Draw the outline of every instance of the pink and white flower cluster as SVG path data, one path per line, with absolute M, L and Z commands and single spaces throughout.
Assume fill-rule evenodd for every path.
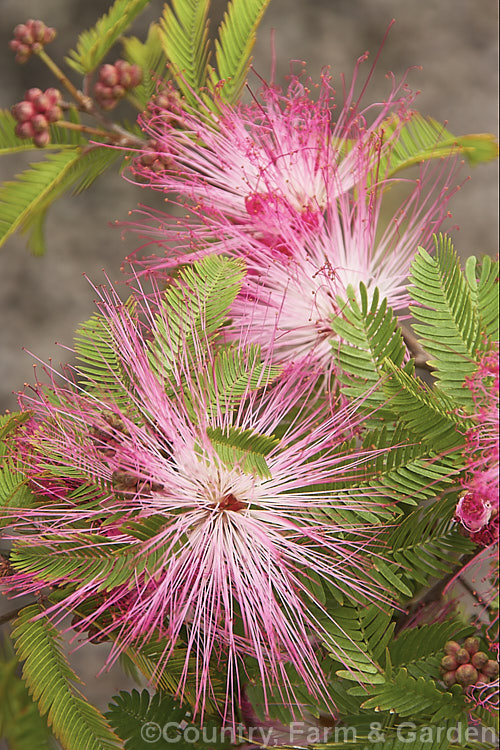
M 330 75 L 324 72 L 318 85 L 293 74 L 286 92 L 266 83 L 250 104 L 229 105 L 220 100 L 213 109 L 200 100 L 197 110 L 187 105 L 170 109 L 159 106 L 143 121 L 143 128 L 170 163 L 162 170 L 148 168 L 142 156 L 135 161 L 136 178 L 167 195 L 190 212 L 181 221 L 146 209 L 144 221 L 130 225 L 166 251 L 164 257 L 132 258 L 153 274 L 168 273 L 169 268 L 212 252 L 244 258 L 249 270 L 241 293 L 231 308 L 236 327 L 251 320 L 251 338 L 263 348 L 271 347 L 275 359 L 284 363 L 313 353 L 324 368 L 332 368 L 332 345 L 336 339 L 330 323 L 347 301 L 349 286 L 356 294 L 361 281 L 371 296 L 376 286 L 396 312 L 403 313 L 409 302 L 406 285 L 410 262 L 418 245 L 430 248 L 433 235 L 449 215 L 448 201 L 456 189 L 457 158 L 453 157 L 417 167 L 418 175 L 404 180 L 393 177 L 393 166 L 401 156 L 400 134 L 412 125 L 414 95 L 404 83 L 393 85 L 386 101 L 364 107 L 362 100 L 371 72 L 358 98 L 354 92 L 362 61 L 360 57 L 350 88 L 344 86 L 342 107 L 338 103 Z M 398 190 L 404 193 L 394 202 L 392 197 Z

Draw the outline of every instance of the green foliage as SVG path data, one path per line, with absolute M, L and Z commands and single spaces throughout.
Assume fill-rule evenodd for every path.
M 432 118 L 423 116 L 415 112 L 409 121 L 402 125 L 398 117 L 393 117 L 384 122 L 381 128 L 386 140 L 392 138 L 395 131 L 399 131 L 396 139 L 393 138 L 390 153 L 383 159 L 379 170 L 381 175 L 391 176 L 404 169 L 434 159 L 442 159 L 457 154 L 463 155 L 471 165 L 475 165 L 496 159 L 498 155 L 498 147 L 494 136 L 489 134 L 466 135 L 457 137 L 446 130 L 444 126 Z
M 160 30 L 160 35 L 165 55 L 170 62 L 176 75 L 176 83 L 188 101 L 196 105 L 200 89 L 206 85 L 210 52 L 208 34 L 208 15 L 210 0 L 172 0 L 172 7 L 165 3 Z
M 481 297 L 481 304 L 488 322 L 484 323 L 468 282 L 462 273 L 450 238 L 439 236 L 436 240 L 436 253 L 433 257 L 420 247 L 413 263 L 410 290 L 412 297 L 421 305 L 410 308 L 414 317 L 421 322 L 414 325 L 415 331 L 421 335 L 424 347 L 433 357 L 429 364 L 435 368 L 435 374 L 441 391 L 453 398 L 456 403 L 468 406 L 473 406 L 470 390 L 463 387 L 465 377 L 476 369 L 478 357 L 489 343 L 484 334 L 484 329 L 491 324 L 498 292 L 490 269 L 486 268 L 485 278 L 481 286 L 481 296 L 477 283 L 474 295 L 477 301 Z
M 23 609 L 16 621 L 12 635 L 18 657 L 23 662 L 23 677 L 33 698 L 37 702 L 41 716 L 47 715 L 47 722 L 65 750 L 114 750 L 121 747 L 121 743 L 99 711 L 88 703 L 73 683 L 80 682 L 76 675 L 70 667 L 61 649 L 60 637 L 55 628 L 42 613 L 38 605 L 32 605 Z
M 390 531 L 387 545 L 393 560 L 399 564 L 403 578 L 408 585 L 415 589 L 420 586 L 427 586 L 431 580 L 444 577 L 453 571 L 460 563 L 462 556 L 474 551 L 475 545 L 471 540 L 462 536 L 453 520 L 453 515 L 456 504 L 456 495 L 452 494 L 440 499 L 431 506 L 417 509 L 405 517 L 397 527 Z
M 76 49 L 70 51 L 66 61 L 72 68 L 83 74 L 91 73 L 102 61 L 113 45 L 130 25 L 136 16 L 149 4 L 150 0 L 116 0 L 108 12 L 99 19 L 94 27 L 82 33 L 77 40 Z
M 109 538 L 88 532 L 82 533 L 75 532 L 71 542 L 60 543 L 57 538 L 51 539 L 48 535 L 45 545 L 38 545 L 17 543 L 12 550 L 10 558 L 11 565 L 16 571 L 53 583 L 77 580 L 80 585 L 92 585 L 96 591 L 108 591 L 117 586 L 121 586 L 132 580 L 135 574 L 140 574 L 144 569 L 149 556 L 136 557 L 138 550 L 129 544 L 116 544 L 112 548 L 109 543 Z
M 393 608 L 385 608 L 374 605 L 363 606 L 345 603 L 341 606 L 337 606 L 329 609 L 330 619 L 322 621 L 328 633 L 324 638 L 324 645 L 336 663 L 336 675 L 352 682 L 372 685 L 384 681 L 383 670 L 379 662 L 392 636 L 394 625 L 391 621 Z
M 433 452 L 450 452 L 463 444 L 464 440 L 460 430 L 463 426 L 463 422 L 457 415 L 453 402 L 437 391 L 430 388 L 418 377 L 413 377 L 403 370 L 396 367 L 390 360 L 386 360 L 385 367 L 388 376 L 382 382 L 382 390 L 390 401 L 390 408 L 415 437 L 425 442 Z
M 39 713 L 23 682 L 18 675 L 19 669 L 19 664 L 11 645 L 7 638 L 0 638 L 0 740 L 4 738 L 10 750 L 54 750 L 55 744 L 46 724 Z
M 226 80 L 221 94 L 225 100 L 231 102 L 236 100 L 245 82 L 251 59 L 251 52 L 255 42 L 257 29 L 270 0 L 231 0 L 219 30 L 219 38 L 215 41 L 217 68 L 217 77 L 212 72 L 212 82 L 216 84 L 218 79 Z
M 148 740 L 158 750 L 167 750 L 174 744 L 183 750 L 188 747 L 197 748 L 206 746 L 202 738 L 210 738 L 210 747 L 222 745 L 219 739 L 224 737 L 218 723 L 206 720 L 203 725 L 203 733 L 190 719 L 191 713 L 175 699 L 159 692 L 152 696 L 145 688 L 141 693 L 134 689 L 129 693 L 122 691 L 113 698 L 106 715 L 114 729 L 124 741 L 126 750 L 143 750 Z M 162 736 L 162 730 L 167 724 L 166 736 Z M 195 741 L 198 735 L 201 742 Z M 183 739 L 186 732 L 187 739 Z
M 389 411 L 382 405 L 387 399 L 377 387 L 385 373 L 384 364 L 388 358 L 398 367 L 402 365 L 406 351 L 401 331 L 392 310 L 388 308 L 386 299 L 380 300 L 379 290 L 375 288 L 370 299 L 366 286 L 361 282 L 358 295 L 350 285 L 347 290 L 348 304 L 343 303 L 339 298 L 342 314 L 331 318 L 332 329 L 342 339 L 341 343 L 332 345 L 341 370 L 338 374 L 339 381 L 344 385 L 343 392 L 351 399 L 363 399 L 363 409 L 369 413 L 377 408 L 376 416 L 366 419 L 366 426 L 378 426 Z M 412 365 L 408 363 L 405 367 L 410 374 L 413 370 Z
M 33 496 L 28 486 L 29 480 L 21 470 L 16 466 L 14 462 L 9 460 L 0 469 L 0 527 L 10 524 L 8 509 L 23 508 L 30 507 L 33 503 Z
M 228 309 L 238 293 L 245 273 L 244 266 L 240 261 L 213 255 L 182 269 L 177 283 L 169 285 L 164 296 L 164 315 L 157 316 L 152 345 L 152 364 L 161 372 L 169 373 L 173 364 L 177 362 L 182 353 L 189 360 L 190 352 L 194 366 L 199 360 L 199 346 L 208 345 L 228 318 Z
M 276 447 L 279 441 L 274 438 L 259 434 L 250 429 L 244 430 L 229 426 L 225 431 L 220 428 L 208 428 L 207 434 L 221 461 L 228 468 L 239 467 L 242 471 L 255 474 L 263 478 L 271 478 L 271 472 L 264 458 Z
M 403 427 L 399 424 L 393 432 L 383 428 L 369 432 L 364 438 L 364 447 L 368 449 L 380 449 L 380 453 L 373 462 L 373 471 L 377 477 L 367 484 L 375 491 L 376 497 L 380 497 L 392 507 L 394 503 L 414 505 L 428 498 L 435 497 L 437 493 L 454 481 L 456 470 L 452 461 L 445 456 L 434 456 L 426 443 L 408 438 Z
M 31 232 L 30 245 L 34 254 L 42 254 L 44 250 L 42 231 L 46 211 L 52 202 L 63 194 L 67 189 L 76 184 L 76 193 L 90 186 L 99 174 L 118 158 L 119 154 L 115 149 L 96 147 L 86 150 L 75 148 L 67 149 L 55 154 L 48 154 L 45 160 L 34 164 L 17 176 L 17 180 L 5 182 L 0 189 L 0 246 L 18 229 Z
M 467 259 L 465 273 L 469 285 L 473 303 L 476 308 L 481 320 L 481 334 L 484 338 L 488 337 L 493 342 L 498 342 L 500 337 L 499 328 L 499 302 L 498 289 L 499 263 L 486 255 L 480 263 L 474 255 Z
M 438 675 L 438 663 L 443 654 L 444 644 L 449 640 L 455 640 L 460 641 L 475 633 L 475 629 L 471 626 L 467 626 L 451 617 L 444 622 L 428 624 L 404 630 L 389 644 L 388 649 L 391 663 L 393 667 L 405 665 L 412 677 L 422 676 L 417 671 L 422 668 L 422 662 L 426 661 L 431 657 L 440 657 L 432 665 L 434 680 Z
M 140 84 L 133 89 L 133 99 L 144 110 L 158 89 L 158 82 L 165 77 L 167 60 L 162 45 L 160 28 L 158 24 L 152 23 L 149 28 L 147 37 L 145 42 L 141 42 L 137 37 L 124 37 L 122 41 L 125 59 L 132 64 L 138 65 L 143 72 L 143 78 Z
M 80 376 L 83 376 L 82 386 L 92 391 L 104 391 L 107 395 L 112 396 L 115 403 L 127 408 L 130 400 L 126 390 L 126 379 L 120 360 L 113 334 L 103 316 L 95 313 L 92 317 L 80 325 L 75 334 L 75 352 Z
M 443 720 L 453 718 L 459 719 L 464 712 L 465 706 L 465 700 L 460 689 L 447 692 L 439 689 L 434 682 L 423 677 L 415 678 L 410 675 L 407 669 L 400 667 L 391 680 L 370 687 L 371 696 L 361 704 L 362 708 L 380 711 L 390 711 L 402 718 L 423 715 L 436 723 Z

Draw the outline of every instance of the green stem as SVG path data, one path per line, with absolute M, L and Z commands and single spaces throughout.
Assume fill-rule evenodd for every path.
M 59 81 L 80 105 L 84 111 L 88 112 L 93 109 L 93 104 L 90 98 L 86 96 L 74 86 L 57 64 L 48 56 L 46 52 L 42 49 L 37 53 L 39 57 L 47 66 Z

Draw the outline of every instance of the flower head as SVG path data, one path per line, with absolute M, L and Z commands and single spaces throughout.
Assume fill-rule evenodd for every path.
M 358 60 L 351 87 L 344 94 L 344 104 L 338 111 L 330 74 L 324 71 L 318 84 L 302 80 L 302 76 L 292 74 L 286 93 L 274 85 L 264 84 L 252 103 L 231 105 L 220 98 L 211 108 L 200 99 L 195 110 L 187 104 L 182 108 L 154 107 L 143 122 L 143 128 L 156 144 L 160 153 L 170 155 L 170 167 L 150 169 L 141 157 L 136 160 L 134 170 L 139 180 L 164 193 L 177 195 L 181 204 L 189 203 L 195 215 L 228 218 L 252 235 L 256 233 L 275 234 L 274 226 L 299 220 L 314 224 L 323 211 L 341 195 L 360 181 L 357 144 L 373 142 L 372 161 L 377 161 L 377 147 L 387 153 L 396 137 L 398 128 L 382 137 L 379 126 L 392 113 L 401 125 L 411 114 L 408 109 L 414 95 L 405 90 L 404 84 L 394 85 L 387 101 L 364 108 L 353 93 L 359 67 L 366 55 Z
M 111 660 L 128 647 L 157 642 L 157 678 L 173 653 L 184 658 L 178 694 L 194 693 L 193 705 L 200 710 L 218 694 L 213 675 L 227 665 L 225 711 L 239 695 L 242 662 L 253 659 L 264 685 L 282 683 L 285 703 L 294 699 L 286 668 L 291 664 L 314 696 L 327 693 L 313 639 L 329 639 L 329 649 L 350 668 L 350 657 L 329 638 L 320 618 L 328 616 L 311 591 L 311 580 L 318 576 L 352 597 L 387 598 L 371 578 L 371 565 L 363 551 L 376 540 L 377 527 L 346 522 L 345 516 L 374 505 L 362 490 L 343 493 L 339 484 L 354 480 L 369 455 L 358 449 L 349 454 L 339 448 L 357 425 L 354 409 L 335 411 L 327 401 L 314 399 L 315 376 L 311 369 L 293 365 L 282 372 L 261 361 L 258 348 L 244 343 L 218 348 L 214 343 L 229 298 L 241 280 L 241 264 L 215 257 L 191 268 L 165 294 L 137 294 L 133 305 L 122 305 L 113 291 L 101 290 L 100 313 L 79 331 L 77 384 L 67 375 L 62 385 L 53 373 L 49 385 L 38 384 L 20 400 L 33 415 L 18 439 L 16 451 L 39 498 L 36 506 L 15 511 L 18 527 L 10 589 L 24 593 L 57 584 L 65 592 L 47 611 L 55 616 L 74 610 L 79 630 L 93 628 L 113 639 Z

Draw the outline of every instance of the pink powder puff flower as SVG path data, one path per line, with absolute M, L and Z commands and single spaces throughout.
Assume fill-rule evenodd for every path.
M 12 564 L 16 572 L 7 582 L 12 594 L 43 593 L 47 586 L 65 587 L 63 597 L 45 611 L 57 620 L 74 611 L 79 628 L 113 638 L 109 664 L 128 648 L 158 641 L 162 644 L 155 678 L 159 677 L 173 654 L 186 656 L 177 694 L 194 693 L 194 708 L 203 714 L 206 702 L 215 698 L 214 673 L 226 673 L 226 699 L 222 711 L 229 716 L 240 695 L 242 660 L 254 659 L 264 686 L 282 682 L 284 703 L 294 705 L 294 694 L 285 667 L 292 664 L 313 696 L 329 695 L 315 646 L 319 637 L 349 670 L 351 657 L 335 644 L 322 623 L 329 615 L 309 589 L 312 576 L 335 586 L 352 599 L 388 602 L 387 594 L 372 576 L 372 564 L 377 558 L 377 526 L 342 522 L 342 513 L 376 507 L 374 498 L 363 490 L 335 488 L 341 483 L 357 482 L 365 462 L 376 454 L 355 448 L 350 454 L 339 447 L 357 425 L 356 406 L 336 411 L 325 399 L 312 399 L 317 376 L 310 367 L 290 366 L 276 379 L 276 370 L 259 364 L 258 349 L 246 345 L 247 332 L 242 330 L 242 343 L 216 352 L 207 325 L 194 319 L 188 328 L 166 307 L 160 292 L 136 294 L 135 309 L 121 304 L 114 290 L 99 290 L 101 322 L 95 324 L 94 345 L 103 353 L 93 383 L 87 367 L 63 370 L 63 381 L 48 367 L 49 384 L 38 383 L 21 397 L 21 406 L 33 414 L 19 435 L 14 454 L 22 463 L 39 502 L 35 507 L 14 509 L 10 518 L 16 525 Z M 224 374 L 220 360 L 231 352 L 246 370 L 232 387 Z M 240 450 L 231 447 L 230 437 L 238 434 Z
M 470 534 L 472 539 L 484 547 L 498 541 L 499 535 L 499 377 L 498 344 L 493 350 L 482 356 L 475 372 L 466 378 L 465 385 L 471 392 L 476 412 L 471 416 L 472 426 L 466 431 L 466 473 L 462 483 L 464 491 L 457 505 L 455 517 Z
M 292 224 L 297 220 L 314 226 L 324 210 L 366 175 L 359 170 L 358 147 L 373 142 L 372 163 L 378 159 L 377 148 L 388 154 L 401 126 L 412 116 L 409 108 L 414 96 L 403 83 L 393 85 L 387 101 L 361 108 L 361 100 L 374 69 L 373 65 L 359 97 L 355 97 L 354 90 L 360 66 L 367 56 L 358 59 L 350 89 L 344 91 L 344 104 L 338 111 L 330 74 L 324 71 L 318 85 L 293 73 L 286 93 L 274 85 L 264 84 L 252 103 L 231 105 L 221 99 L 215 101 L 215 111 L 200 99 L 196 109 L 187 104 L 170 108 L 156 106 L 142 122 L 142 127 L 154 145 L 134 161 L 133 171 L 140 183 L 174 196 L 204 222 L 208 216 L 227 218 L 249 233 L 274 234 L 279 223 Z M 382 134 L 381 126 L 390 114 L 397 123 L 393 130 Z M 155 147 L 165 163 L 164 168 L 159 169 L 153 154 Z M 310 89 L 318 90 L 314 99 Z

